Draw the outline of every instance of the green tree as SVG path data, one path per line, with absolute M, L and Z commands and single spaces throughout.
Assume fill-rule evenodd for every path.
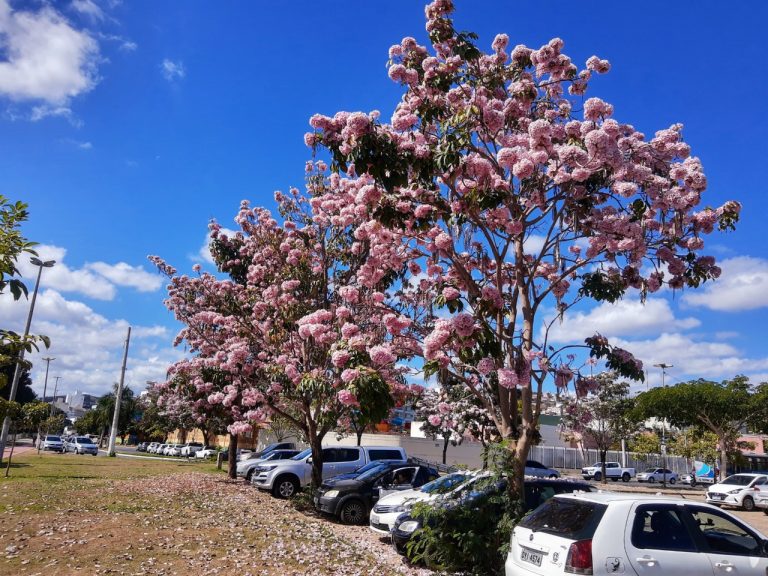
M 15 358 L 17 353 L 10 344 L 0 345 L 0 398 L 8 400 L 10 391 L 10 387 L 16 366 Z M 22 361 L 22 371 L 19 380 L 15 400 L 20 404 L 25 404 L 37 400 L 37 395 L 32 389 L 32 382 L 29 373 L 31 365 L 28 361 Z M 5 357 L 6 362 L 2 361 Z
M 564 404 L 563 424 L 575 434 L 579 435 L 585 444 L 593 445 L 598 449 L 603 466 L 602 481 L 606 483 L 605 463 L 607 451 L 623 439 L 628 439 L 635 434 L 639 427 L 638 419 L 632 417 L 632 400 L 629 396 L 629 384 L 624 381 L 617 381 L 617 375 L 612 372 L 605 372 L 593 377 L 581 378 L 577 383 L 577 397 L 568 399 Z
M 103 443 L 104 437 L 108 435 L 111 427 L 114 413 L 117 383 L 115 385 L 115 390 L 99 398 L 94 408 L 76 422 L 75 427 L 79 433 L 99 434 L 99 445 Z M 117 435 L 123 439 L 135 421 L 137 409 L 136 399 L 132 390 L 127 386 L 123 391 L 120 406 Z
M 720 453 L 721 473 L 725 473 L 729 460 L 728 455 L 737 451 L 736 442 L 744 427 L 761 428 L 768 419 L 768 383 L 762 383 L 757 386 L 751 386 L 747 377 L 739 376 L 719 383 L 700 379 L 683 383 L 670 387 L 656 388 L 638 395 L 636 399 L 636 416 L 642 418 L 666 418 L 671 425 L 679 427 L 692 426 L 702 427 L 716 435 Z
M 27 286 L 18 278 L 20 274 L 17 265 L 18 258 L 23 254 L 37 255 L 33 248 L 37 243 L 28 241 L 21 233 L 20 228 L 21 224 L 28 219 L 27 204 L 18 201 L 14 203 L 0 193 L 0 294 L 8 288 L 13 296 L 14 300 L 18 300 L 22 295 L 27 295 Z

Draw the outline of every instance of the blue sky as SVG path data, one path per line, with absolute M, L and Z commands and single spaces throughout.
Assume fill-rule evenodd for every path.
M 32 330 L 53 337 L 51 375 L 60 375 L 63 392 L 105 393 L 118 378 L 122 343 L 127 325 L 134 327 L 126 382 L 138 392 L 147 380 L 162 379 L 167 365 L 181 354 L 170 346 L 177 327 L 162 305 L 164 283 L 145 258 L 157 253 L 184 272 L 203 257 L 206 226 L 212 217 L 229 226 L 242 198 L 271 208 L 273 191 L 303 184 L 303 167 L 310 154 L 302 142 L 311 114 L 376 109 L 388 120 L 402 92 L 386 75 L 387 49 L 406 35 L 426 43 L 422 1 L 213 2 L 85 0 L 38 2 L 0 1 L 0 194 L 29 203 L 31 215 L 23 233 L 41 244 L 41 255 L 59 262 L 44 274 Z M 703 163 L 710 184 L 704 202 L 713 206 L 734 198 L 745 205 L 737 233 L 710 236 L 706 249 L 721 261 L 724 277 L 700 291 L 658 294 L 643 307 L 631 297 L 614 307 L 581 308 L 558 331 L 561 342 L 599 330 L 638 354 L 648 367 L 651 386 L 661 379 L 652 363 L 669 363 L 668 383 L 699 377 L 720 379 L 744 372 L 756 380 L 768 379 L 768 356 L 761 331 L 768 318 L 768 257 L 763 216 L 768 209 L 763 179 L 768 122 L 761 106 L 768 95 L 762 38 L 768 9 L 763 3 L 646 3 L 457 0 L 456 28 L 476 31 L 485 50 L 497 32 L 508 32 L 512 43 L 537 47 L 558 35 L 565 40 L 565 52 L 581 65 L 593 53 L 612 62 L 612 72 L 593 81 L 589 93 L 615 105 L 615 117 L 649 134 L 681 121 L 685 137 Z M 0 297 L 2 325 L 21 331 L 29 304 Z M 33 354 L 35 388 L 42 393 L 44 364 Z M 23 267 L 32 284 L 35 270 Z

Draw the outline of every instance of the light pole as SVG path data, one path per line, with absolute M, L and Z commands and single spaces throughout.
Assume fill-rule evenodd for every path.
M 21 374 L 24 357 L 35 304 L 43 268 L 47 268 L 51 267 L 55 264 L 55 260 L 43 261 L 36 257 L 32 257 L 29 262 L 38 267 L 38 271 L 31 301 L 20 350 L 18 355 L 12 383 L 9 394 L 9 401 L 13 402 L 15 399 Z M 2 462 L 10 424 L 10 418 L 6 416 L 3 422 L 2 431 L 0 434 L 0 462 Z
M 44 383 L 43 402 L 45 402 L 45 398 L 47 390 L 47 385 L 49 370 L 49 366 L 51 361 L 56 359 L 52 357 L 45 357 L 41 359 L 46 362 L 46 369 Z M 41 428 L 42 427 L 38 426 L 38 432 L 37 436 L 38 444 L 38 455 L 42 446 L 41 435 Z
M 663 476 L 662 481 L 663 488 L 666 488 L 666 480 L 667 476 L 666 471 L 666 466 L 667 462 L 666 455 L 666 443 L 665 432 L 666 428 L 665 417 L 662 421 L 662 439 L 660 448 L 662 453 Z M 661 362 L 663 363 L 654 364 L 655 367 L 661 368 L 662 372 L 662 387 L 665 388 L 665 377 L 666 369 L 674 367 L 673 365 Z

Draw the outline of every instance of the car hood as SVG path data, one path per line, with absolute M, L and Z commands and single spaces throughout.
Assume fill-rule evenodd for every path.
M 750 487 L 748 486 L 732 484 L 726 484 L 719 483 L 711 485 L 708 489 L 708 491 L 713 492 L 729 492 L 733 490 L 740 489 L 750 489 Z
M 426 501 L 434 499 L 434 496 L 428 493 L 417 490 L 403 490 L 388 494 L 378 500 L 378 504 L 390 506 L 400 505 L 407 502 Z
M 321 487 L 325 489 L 355 489 L 360 487 L 363 483 L 355 479 L 350 478 L 346 478 L 334 477 L 323 482 Z

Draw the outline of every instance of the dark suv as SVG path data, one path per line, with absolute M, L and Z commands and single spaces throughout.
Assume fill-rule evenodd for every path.
M 433 480 L 440 476 L 435 468 L 417 464 L 398 462 L 381 462 L 377 465 L 368 467 L 368 469 L 353 477 L 334 477 L 323 482 L 316 494 L 314 500 L 316 509 L 339 518 L 343 524 L 359 524 L 367 521 L 371 509 L 379 498 L 389 491 L 413 489 Z
M 533 510 L 556 494 L 570 493 L 578 491 L 589 492 L 596 491 L 595 487 L 586 482 L 558 479 L 535 478 L 525 480 L 525 511 Z M 467 489 L 450 499 L 439 500 L 433 505 L 438 506 L 472 506 L 479 498 L 492 493 L 498 493 L 507 488 L 506 479 L 494 480 L 488 479 L 488 483 L 481 487 L 476 487 L 468 484 Z M 394 524 L 391 535 L 393 544 L 399 553 L 405 553 L 405 545 L 423 525 L 423 519 L 417 515 L 406 512 L 398 517 Z

